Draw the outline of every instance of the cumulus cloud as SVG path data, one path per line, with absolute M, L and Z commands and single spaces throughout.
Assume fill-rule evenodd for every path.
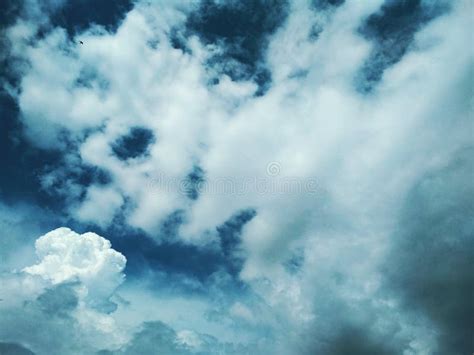
M 124 256 L 112 249 L 109 241 L 93 233 L 78 234 L 67 228 L 58 228 L 38 238 L 35 245 L 39 263 L 26 267 L 20 272 L 2 274 L 2 302 L 0 311 L 6 323 L 2 322 L 0 331 L 2 339 L 28 345 L 31 351 L 39 354 L 48 353 L 52 347 L 55 353 L 61 353 L 75 351 L 86 353 L 96 348 L 116 346 L 126 339 L 114 320 L 109 314 L 117 306 L 109 300 L 124 278 L 123 271 L 126 260 Z M 52 339 L 51 334 L 57 334 L 58 338 Z M 31 329 L 42 329 L 35 332 Z
M 227 262 L 224 275 L 213 273 L 212 295 L 182 319 L 208 318 L 194 324 L 215 337 L 208 337 L 170 317 L 165 324 L 119 307 L 114 314 L 135 319 L 135 329 L 105 350 L 125 353 L 144 352 L 158 342 L 169 352 L 210 352 L 213 348 L 226 353 L 262 350 L 284 354 L 345 353 L 350 346 L 353 353 L 460 353 L 467 348 L 464 332 L 456 332 L 451 311 L 461 318 L 462 310 L 450 302 L 438 312 L 434 309 L 440 297 L 423 297 L 423 287 L 407 287 L 421 257 L 469 260 L 465 252 L 468 205 L 456 188 L 439 187 L 440 181 L 454 180 L 457 187 L 468 184 L 455 165 L 472 166 L 460 153 L 472 145 L 472 61 L 469 2 L 462 0 L 435 7 L 431 1 L 369 1 L 278 2 L 264 22 L 237 20 L 234 34 L 211 33 L 213 20 L 248 15 L 249 7 L 232 2 L 136 2 L 115 31 L 94 25 L 72 36 L 64 29 L 51 25 L 39 38 L 35 33 L 42 22 L 27 14 L 6 30 L 11 55 L 20 58 L 15 67 L 20 78 L 17 90 L 10 89 L 18 103 L 25 134 L 40 149 L 67 150 L 62 165 L 52 167 L 41 176 L 44 189 L 65 199 L 65 213 L 77 222 L 91 224 L 103 230 L 118 226 L 142 231 L 159 243 L 169 240 L 201 250 L 219 251 Z M 70 300 L 66 313 L 83 325 L 94 320 L 110 333 L 115 327 L 110 298 L 122 281 L 125 258 L 94 232 L 80 235 L 68 229 L 59 229 L 42 236 L 35 244 L 40 263 L 24 268 L 26 274 L 44 279 L 52 290 Z M 450 274 L 442 265 L 439 270 L 426 270 L 415 280 L 437 294 L 435 284 L 446 280 Z M 242 334 L 245 326 L 263 340 L 227 345 L 224 338 Z M 130 299 L 153 301 L 139 281 L 129 291 Z M 102 172 L 108 178 L 71 178 L 87 168 Z M 222 275 L 241 287 L 239 295 L 227 290 Z M 241 23 L 254 27 L 259 35 L 249 41 Z M 33 303 L 52 304 L 57 297 L 45 293 Z M 414 214 L 407 199 L 427 209 L 425 214 Z M 296 191 L 279 190 L 288 180 L 300 184 Z M 456 229 L 448 220 L 458 217 L 465 229 Z M 445 294 L 457 301 L 456 284 Z M 268 2 L 258 2 L 253 11 L 269 8 Z M 215 187 L 221 182 L 231 185 L 231 191 Z M 317 190 L 308 191 L 307 183 L 317 181 Z M 411 240 L 417 236 L 424 242 L 422 248 Z M 172 230 L 165 227 L 176 214 Z M 249 58 L 241 55 L 256 47 Z M 398 257 L 406 261 L 399 271 Z M 456 282 L 469 284 L 463 275 Z M 225 324 L 227 334 L 218 331 Z
M 126 260 L 122 254 L 112 249 L 109 241 L 91 232 L 80 235 L 69 229 L 63 227 L 52 231 L 39 238 L 35 243 L 36 253 L 40 260 L 38 264 L 24 268 L 23 271 L 31 275 L 37 275 L 54 285 L 66 282 L 78 281 L 87 288 L 87 296 L 93 299 L 109 297 L 125 278 L 122 272 L 125 266 Z

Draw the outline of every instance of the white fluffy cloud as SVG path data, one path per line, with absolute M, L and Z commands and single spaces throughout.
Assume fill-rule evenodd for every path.
M 78 281 L 86 287 L 88 297 L 109 297 L 124 279 L 123 270 L 127 259 L 120 253 L 112 249 L 110 242 L 94 233 L 89 232 L 81 235 L 76 233 L 68 228 L 63 227 L 52 231 L 39 238 L 35 244 L 37 256 L 40 260 L 38 264 L 24 268 L 23 271 L 31 275 L 37 275 L 50 282 L 54 285 L 65 282 Z

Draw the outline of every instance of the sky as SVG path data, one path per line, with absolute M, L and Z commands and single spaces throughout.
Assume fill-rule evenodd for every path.
M 288 355 L 469 354 L 473 352 L 474 312 L 474 192 L 473 97 L 474 73 L 473 2 L 469 0 L 116 0 L 3 0 L 0 5 L 0 354 L 115 354 L 265 354 Z

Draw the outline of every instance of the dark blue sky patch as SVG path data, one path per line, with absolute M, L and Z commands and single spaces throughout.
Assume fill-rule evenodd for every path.
M 185 222 L 185 210 L 177 210 L 170 214 L 165 220 L 160 227 L 160 233 L 165 240 L 172 240 L 177 238 L 180 226 Z
M 197 246 L 186 244 L 172 236 L 177 234 L 177 229 L 185 220 L 184 212 L 179 210 L 172 213 L 162 226 L 160 234 L 168 230 L 168 235 L 157 236 L 160 242 L 158 242 L 142 230 L 132 228 L 126 225 L 124 218 L 119 216 L 107 229 L 91 224 L 83 223 L 73 220 L 68 221 L 68 225 L 79 233 L 92 231 L 110 240 L 113 248 L 126 256 L 127 262 L 125 273 L 130 278 L 155 277 L 161 280 L 166 279 L 170 289 L 182 289 L 188 292 L 206 292 L 206 283 L 213 283 L 213 275 L 223 271 L 229 275 L 232 284 L 225 287 L 241 287 L 240 282 L 235 278 L 240 270 L 244 259 L 239 255 L 240 241 L 240 236 L 243 226 L 251 220 L 257 213 L 250 209 L 237 213 L 217 229 L 220 239 L 220 247 L 215 245 Z M 182 281 L 186 278 L 195 280 L 195 284 L 183 284 Z
M 186 35 L 182 29 L 180 28 L 172 28 L 168 36 L 171 46 L 176 49 L 179 49 L 185 53 L 191 54 L 189 53 L 193 52 L 191 50 L 187 45 Z
M 56 210 L 66 209 L 69 204 L 75 204 L 85 200 L 87 189 L 90 185 L 107 185 L 112 182 L 112 177 L 109 172 L 101 168 L 83 163 L 78 156 L 77 165 L 65 165 L 63 159 L 59 159 L 53 163 L 44 166 L 38 174 L 44 179 L 48 175 L 48 182 L 43 184 L 41 190 L 42 194 L 47 195 L 50 202 L 49 206 Z
M 78 181 L 82 184 L 88 186 L 92 184 L 103 185 L 107 185 L 112 182 L 112 178 L 109 172 L 103 169 L 96 166 L 88 165 L 82 165 L 83 168 L 79 177 L 80 177 Z
M 41 189 L 39 178 L 45 166 L 60 163 L 62 152 L 49 150 L 42 150 L 33 146 L 22 136 L 22 124 L 18 118 L 19 110 L 15 100 L 8 95 L 0 93 L 0 161 L 1 165 L 0 184 L 0 199 L 11 202 L 26 201 L 32 201 L 41 206 L 49 206 L 54 205 L 54 201 L 49 198 Z
M 230 274 L 236 276 L 240 271 L 243 265 L 244 259 L 240 247 L 241 242 L 240 237 L 244 226 L 255 217 L 257 213 L 254 209 L 246 209 L 235 214 L 222 225 L 216 228 L 220 239 L 220 243 L 223 255 L 227 262 L 227 268 Z
M 203 170 L 198 166 L 194 166 L 192 171 L 188 174 L 185 181 L 184 180 L 185 186 L 185 192 L 187 197 L 192 200 L 197 200 L 199 196 L 200 190 L 203 185 L 202 185 L 205 181 L 205 174 Z
M 313 0 L 312 3 L 313 8 L 317 10 L 326 10 L 330 8 L 335 8 L 345 3 L 345 0 Z
M 309 41 L 314 42 L 318 39 L 320 35 L 323 30 L 323 27 L 319 24 L 317 23 L 312 25 L 308 34 L 308 39 Z
M 334 12 L 337 8 L 345 3 L 345 0 L 312 0 L 310 5 L 310 9 L 316 13 L 327 13 L 329 14 Z M 317 19 L 321 17 L 319 16 L 315 19 L 315 23 L 311 27 L 308 33 L 308 37 L 307 37 L 310 42 L 314 42 L 317 41 L 320 35 L 324 29 L 322 23 Z
M 263 0 L 216 3 L 210 0 L 204 0 L 198 9 L 189 16 L 186 25 L 188 35 L 197 34 L 203 43 L 218 45 L 223 52 L 210 60 L 209 65 L 221 72 L 228 75 L 234 80 L 255 80 L 264 90 L 268 89 L 271 78 L 264 65 L 264 57 L 268 43 L 268 38 L 286 19 L 288 11 L 288 3 L 283 0 Z
M 0 3 L 0 30 L 5 28 L 11 25 L 15 22 L 21 11 L 22 4 L 21 1 L 15 0 L 2 0 Z
M 203 282 L 221 267 L 224 261 L 217 250 L 182 244 L 180 241 L 165 241 L 158 243 L 141 231 L 126 229 L 126 232 L 122 232 L 123 237 L 117 236 L 112 232 L 104 232 L 104 236 L 112 241 L 113 248 L 121 252 L 126 256 L 127 260 L 126 274 L 132 277 L 152 274 L 155 272 L 162 272 L 172 274 L 176 276 L 180 274 Z
M 71 0 L 65 2 L 65 4 L 52 14 L 50 19 L 53 26 L 58 26 L 66 29 L 69 36 L 73 37 L 74 35 L 83 31 L 94 24 L 104 26 L 109 32 L 115 32 L 126 15 L 133 7 L 133 0 L 116 0 L 112 1 L 106 0 Z
M 386 0 L 379 11 L 369 16 L 359 28 L 359 33 L 368 39 L 374 42 L 375 47 L 356 78 L 356 87 L 360 92 L 365 93 L 372 91 L 376 84 L 380 81 L 385 70 L 400 61 L 407 52 L 414 39 L 416 32 L 429 22 L 444 13 L 449 9 L 444 1 L 430 2 L 419 0 Z
M 112 178 L 109 172 L 99 167 L 86 164 L 81 164 L 76 167 L 71 167 L 71 169 L 64 169 L 64 173 L 61 177 L 65 180 L 68 180 L 73 182 L 84 187 L 85 188 L 91 185 L 107 185 L 112 182 Z M 52 169 L 58 171 L 57 166 Z
M 149 146 L 155 142 L 155 137 L 152 131 L 146 128 L 140 127 L 132 127 L 129 133 L 117 139 L 112 145 L 112 151 L 119 159 L 124 160 L 141 157 L 148 153 Z
M 133 228 L 125 224 L 124 216 L 117 216 L 116 220 L 106 229 L 93 224 L 83 223 L 72 219 L 68 221 L 68 226 L 80 233 L 92 231 L 111 241 L 113 248 L 123 254 L 127 259 L 125 274 L 130 278 L 153 277 L 162 278 L 169 278 L 170 287 L 177 288 L 191 288 L 187 291 L 197 291 L 194 286 L 180 284 L 180 275 L 197 281 L 198 287 L 202 287 L 203 283 L 210 278 L 212 274 L 221 269 L 225 262 L 218 248 L 210 247 L 200 247 L 184 244 L 180 241 L 172 238 L 164 239 L 158 242 L 141 229 Z M 173 228 L 174 223 L 181 224 L 182 213 L 177 211 L 168 218 L 169 228 Z
M 45 16 L 49 16 L 50 24 L 45 23 L 40 25 L 36 34 L 38 38 L 42 38 L 51 31 L 54 27 L 60 27 L 64 28 L 70 38 L 94 25 L 100 25 L 110 32 L 115 32 L 126 15 L 133 7 L 133 0 L 116 0 L 112 1 L 104 0 L 71 0 L 59 5 L 52 1 L 37 1 L 38 5 Z M 21 0 L 16 1 L 8 0 L 0 1 L 0 32 L 3 27 L 11 25 L 20 17 L 28 17 L 24 9 L 29 3 Z
M 271 85 L 272 78 L 271 77 L 271 73 L 268 69 L 263 67 L 259 67 L 255 73 L 253 79 L 258 86 L 258 88 L 256 92 L 255 91 L 255 96 L 263 96 L 269 89 Z

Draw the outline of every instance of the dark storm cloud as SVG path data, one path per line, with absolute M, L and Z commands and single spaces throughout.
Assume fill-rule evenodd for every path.
M 395 242 L 386 270 L 388 284 L 402 299 L 405 306 L 413 312 L 425 314 L 432 322 L 434 329 L 439 332 L 439 354 L 470 354 L 474 348 L 472 333 L 474 326 L 474 237 L 474 188 L 472 182 L 474 162 L 474 148 L 462 150 L 453 161 L 443 169 L 429 174 L 420 180 L 409 194 L 400 219 L 400 232 L 395 236 Z
M 112 145 L 112 150 L 119 159 L 124 160 L 140 157 L 146 155 L 151 144 L 155 143 L 155 138 L 153 132 L 148 129 L 141 127 L 132 127 L 129 133 L 117 139 Z
M 386 69 L 400 61 L 407 52 L 414 39 L 415 34 L 428 23 L 432 20 L 446 12 L 448 8 L 445 1 L 431 2 L 419 0 L 386 0 L 380 9 L 375 13 L 369 16 L 359 28 L 359 32 L 366 38 L 374 42 L 374 47 L 371 54 L 362 68 L 356 80 L 356 86 L 360 92 L 370 92 L 381 79 L 383 74 Z
M 216 3 L 210 0 L 205 0 L 200 4 L 199 8 L 188 17 L 186 26 L 188 34 L 197 34 L 204 43 L 218 45 L 222 52 L 214 56 L 209 63 L 210 67 L 230 76 L 234 80 L 253 80 L 260 86 L 257 95 L 262 95 L 269 87 L 271 80 L 271 74 L 264 66 L 264 58 L 269 38 L 286 19 L 288 8 L 287 2 L 283 0 L 263 0 L 238 2 L 232 1 Z
M 371 337 L 367 332 L 365 327 L 358 328 L 356 327 L 347 326 L 340 331 L 336 338 L 330 341 L 323 352 L 324 354 L 331 355 L 344 355 L 348 354 L 355 355 L 393 355 L 400 354 L 401 349 L 396 350 L 389 347 L 386 343 L 386 339 L 382 338 Z
M 374 294 L 371 298 L 359 299 L 353 289 L 349 299 L 342 296 L 347 285 L 351 283 L 350 276 L 335 273 L 327 279 L 316 281 L 318 291 L 313 297 L 317 317 L 308 331 L 307 338 L 302 342 L 296 353 L 307 355 L 313 354 L 336 355 L 354 354 L 359 355 L 391 355 L 402 354 L 409 346 L 410 338 L 413 334 L 406 335 L 402 331 L 401 325 L 397 319 L 399 311 L 395 308 L 391 308 L 378 302 L 380 294 Z
M 34 355 L 34 353 L 25 347 L 19 344 L 14 343 L 10 343 L 0 342 L 0 354 L 5 355 Z

